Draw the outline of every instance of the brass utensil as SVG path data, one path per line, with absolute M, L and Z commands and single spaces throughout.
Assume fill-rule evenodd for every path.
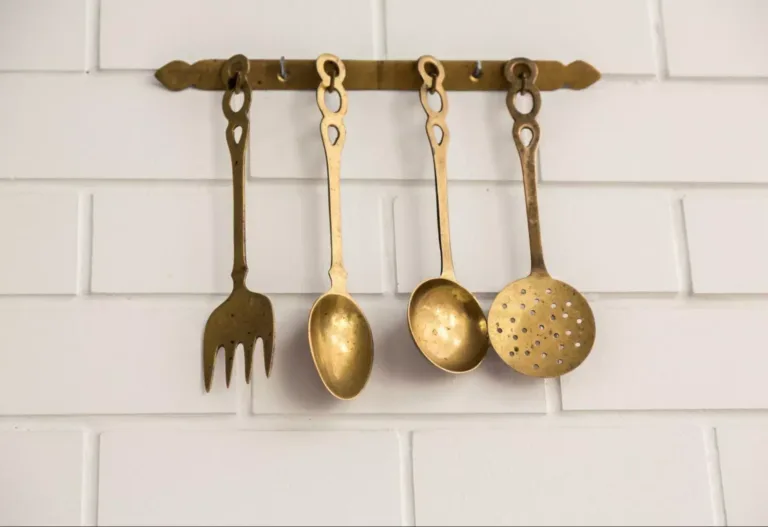
M 508 285 L 497 295 L 490 309 L 489 316 L 490 338 L 492 346 L 506 364 L 521 373 L 536 377 L 556 377 L 572 371 L 586 359 L 594 344 L 596 329 L 593 313 L 586 299 L 570 285 L 553 278 L 548 274 L 543 257 L 536 186 L 536 155 L 540 137 L 540 127 L 536 120 L 541 104 L 540 90 L 536 85 L 537 71 L 536 63 L 520 57 L 509 62 L 505 70 L 505 76 L 511 85 L 506 100 L 508 109 L 514 121 L 513 136 L 521 161 L 528 221 L 531 262 L 531 274 Z M 515 107 L 515 97 L 521 93 L 530 93 L 534 105 L 529 113 L 522 113 Z M 527 141 L 522 134 L 527 131 L 531 136 Z
M 322 114 L 320 130 L 325 152 L 327 168 L 332 262 L 328 273 L 332 284 L 329 291 L 317 299 L 310 312 L 308 330 L 311 354 L 321 379 L 328 390 L 338 399 L 351 399 L 357 396 L 367 383 L 373 365 L 373 340 L 370 326 L 361 309 L 347 292 L 347 273 L 343 265 L 342 237 L 341 232 L 340 175 L 341 152 L 345 141 L 346 131 L 343 119 L 347 111 L 347 94 L 343 86 L 346 72 L 343 62 L 335 55 L 323 54 L 316 59 L 316 69 L 322 80 L 316 92 L 318 106 Z M 337 93 L 340 100 L 340 108 L 334 112 L 325 104 L 325 96 L 328 91 Z M 337 134 L 333 141 L 329 134 L 330 130 Z
M 242 343 L 245 355 L 245 374 L 246 382 L 250 381 L 254 348 L 257 339 L 261 338 L 263 343 L 266 375 L 270 375 L 273 360 L 274 344 L 274 320 L 272 304 L 266 296 L 248 290 L 245 282 L 248 271 L 245 246 L 245 204 L 244 197 L 245 175 L 245 158 L 248 142 L 251 89 L 248 79 L 249 65 L 248 59 L 242 55 L 235 55 L 224 64 L 221 71 L 222 80 L 226 86 L 223 102 L 223 111 L 227 121 L 226 138 L 230 153 L 233 172 L 234 222 L 234 262 L 232 272 L 233 290 L 229 297 L 211 313 L 205 327 L 203 343 L 203 361 L 206 392 L 210 391 L 216 357 L 220 347 L 224 347 L 226 360 L 226 385 L 230 385 L 236 347 Z M 243 106 L 235 112 L 232 107 L 232 96 L 243 93 Z M 239 138 L 235 137 L 239 129 Z
M 421 103 L 427 115 L 426 130 L 433 156 L 437 202 L 439 243 L 441 254 L 441 273 L 439 277 L 426 280 L 417 286 L 411 296 L 408 306 L 408 323 L 411 335 L 419 350 L 432 364 L 450 373 L 464 373 L 475 369 L 485 357 L 489 344 L 486 318 L 480 305 L 470 292 L 456 282 L 451 251 L 448 207 L 446 158 L 450 135 L 446 121 L 448 102 L 443 83 L 445 72 L 442 64 L 431 56 L 424 56 L 418 60 L 418 69 L 423 81 L 419 92 Z M 428 96 L 430 92 L 437 93 L 441 100 L 441 109 L 435 110 L 430 106 Z M 440 131 L 442 137 L 437 137 L 436 128 Z

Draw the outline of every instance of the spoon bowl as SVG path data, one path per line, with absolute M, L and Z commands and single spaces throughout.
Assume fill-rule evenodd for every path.
M 308 329 L 310 349 L 316 368 L 325 387 L 337 398 L 347 400 L 356 397 L 365 386 L 370 375 L 373 363 L 373 339 L 370 326 L 362 311 L 352 298 L 343 294 L 329 292 L 317 299 L 310 312 Z
M 439 277 L 424 281 L 413 291 L 408 306 L 408 324 L 414 342 L 420 351 L 432 364 L 445 371 L 453 373 L 465 373 L 473 370 L 484 360 L 488 347 L 488 335 L 486 318 L 481 307 L 472 294 L 456 282 L 445 277 Z

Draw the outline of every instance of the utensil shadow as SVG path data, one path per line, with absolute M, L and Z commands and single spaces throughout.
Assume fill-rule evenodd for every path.
M 332 409 L 342 402 L 334 397 L 325 387 L 320 378 L 311 355 L 308 338 L 306 320 L 304 324 L 297 323 L 290 326 L 290 332 L 282 337 L 280 362 L 290 368 L 290 373 L 281 377 L 285 385 L 284 393 L 304 410 L 311 411 L 327 411 Z
M 375 348 L 374 371 L 374 381 L 412 384 L 435 383 L 444 382 L 449 374 L 436 367 L 423 356 L 413 341 L 408 327 L 406 311 L 404 311 L 401 317 L 390 317 L 390 323 L 378 331 L 374 329 Z

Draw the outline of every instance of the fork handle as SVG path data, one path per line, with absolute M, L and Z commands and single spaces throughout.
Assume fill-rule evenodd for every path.
M 244 287 L 248 269 L 246 258 L 245 237 L 245 199 L 244 195 L 246 155 L 249 131 L 249 113 L 251 101 L 251 88 L 248 78 L 250 66 L 248 59 L 243 55 L 239 54 L 230 58 L 222 68 L 222 78 L 226 87 L 223 99 L 223 111 L 227 120 L 226 137 L 231 159 L 233 173 L 234 251 L 234 261 L 231 275 L 235 289 Z M 243 105 L 238 111 L 233 110 L 231 104 L 233 95 L 242 92 L 244 96 Z M 240 129 L 240 137 L 236 139 L 235 132 Z

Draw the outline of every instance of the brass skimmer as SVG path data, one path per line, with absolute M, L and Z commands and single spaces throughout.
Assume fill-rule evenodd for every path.
M 595 322 L 591 308 L 584 297 L 569 284 L 555 279 L 548 274 L 543 257 L 536 186 L 536 154 L 540 138 L 540 128 L 536 120 L 541 104 L 540 92 L 536 85 L 537 65 L 528 59 L 514 59 L 506 66 L 505 75 L 511 85 L 507 97 L 507 107 L 514 121 L 513 137 L 521 160 L 528 222 L 531 262 L 531 272 L 529 276 L 507 285 L 494 300 L 489 313 L 489 329 L 492 346 L 506 364 L 523 374 L 538 377 L 553 377 L 562 375 L 578 367 L 590 353 L 595 339 Z M 533 106 L 529 113 L 521 113 L 515 105 L 515 96 L 527 92 L 532 96 Z M 523 135 L 524 131 L 531 135 L 528 141 Z

